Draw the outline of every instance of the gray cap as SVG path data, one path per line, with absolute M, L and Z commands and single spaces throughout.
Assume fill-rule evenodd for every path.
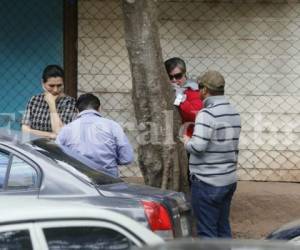
M 210 70 L 208 71 L 198 78 L 198 80 L 199 84 L 205 86 L 209 89 L 215 91 L 224 91 L 225 82 L 224 78 L 218 71 Z

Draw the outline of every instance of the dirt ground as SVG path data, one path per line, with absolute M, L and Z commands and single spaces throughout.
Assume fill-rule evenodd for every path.
M 232 203 L 231 216 L 231 222 L 234 238 L 260 239 L 265 236 L 283 224 L 291 221 L 295 219 L 300 219 L 300 183 L 259 182 L 240 181 Z

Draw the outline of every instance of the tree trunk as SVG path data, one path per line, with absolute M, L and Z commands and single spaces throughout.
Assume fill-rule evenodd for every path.
M 181 142 L 178 140 L 178 133 L 180 124 L 177 109 L 174 113 L 172 101 L 175 95 L 171 90 L 167 74 L 163 64 L 162 54 L 158 30 L 157 5 L 157 0 L 123 0 L 123 6 L 125 34 L 126 46 L 127 46 L 131 70 L 133 84 L 132 95 L 139 132 L 138 141 L 138 159 L 140 168 L 146 184 L 167 189 L 186 191 L 188 190 L 187 178 L 187 160 L 186 153 Z

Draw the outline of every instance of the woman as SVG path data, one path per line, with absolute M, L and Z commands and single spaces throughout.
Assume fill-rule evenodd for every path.
M 43 93 L 33 96 L 28 103 L 22 120 L 22 131 L 32 133 L 36 135 L 51 138 L 55 138 L 62 126 L 72 121 L 75 113 L 75 99 L 63 93 L 63 87 L 64 71 L 59 65 L 49 65 L 43 70 L 42 83 Z
M 187 79 L 186 72 L 186 64 L 181 58 L 175 57 L 169 59 L 165 61 L 165 66 L 171 83 L 176 91 L 176 95 L 174 103 L 178 107 L 184 128 L 184 135 L 191 137 L 193 133 L 194 124 L 196 115 L 200 109 L 202 109 L 203 105 L 201 100 L 197 82 Z

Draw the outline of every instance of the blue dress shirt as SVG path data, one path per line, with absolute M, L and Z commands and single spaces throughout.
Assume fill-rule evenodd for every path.
M 56 139 L 56 143 L 73 151 L 78 153 L 92 161 L 96 164 L 98 170 L 103 170 L 110 173 L 115 176 L 118 176 L 118 165 L 125 165 L 130 164 L 133 160 L 133 149 L 121 126 L 117 123 L 111 120 L 104 118 L 96 110 L 85 110 L 78 114 L 75 120 L 63 127 L 60 131 Z

